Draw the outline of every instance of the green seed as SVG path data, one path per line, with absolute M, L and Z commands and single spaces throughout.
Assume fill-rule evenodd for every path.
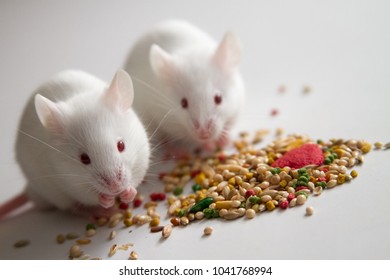
M 193 192 L 195 192 L 201 190 L 201 186 L 198 184 L 194 184 L 192 187 Z
M 307 172 L 306 168 L 300 168 L 298 171 L 298 175 L 308 174 L 307 173 Z
M 206 208 L 212 203 L 214 202 L 214 199 L 211 197 L 207 197 L 201 200 L 193 206 L 190 209 L 190 213 L 195 213 L 199 211 L 201 211 Z
M 94 224 L 90 223 L 86 225 L 86 230 L 88 231 L 90 229 L 95 229 L 96 231 L 96 226 Z
M 276 168 L 272 168 L 270 171 L 273 175 L 278 174 L 281 172 L 281 168 L 277 167 Z
M 311 177 L 307 174 L 303 175 L 302 175 L 298 177 L 298 180 L 309 182 L 310 178 Z
M 303 191 L 299 191 L 295 193 L 296 197 L 300 195 L 304 195 L 307 199 L 308 198 L 308 194 L 305 192 Z
M 259 197 L 255 196 L 251 196 L 250 198 L 249 196 L 249 202 L 252 204 L 258 204 L 259 203 L 261 199 Z
M 308 184 L 308 182 L 299 180 L 299 181 L 296 182 L 296 185 L 299 186 L 307 186 Z
M 219 210 L 207 208 L 203 210 L 203 212 L 205 216 L 205 218 L 209 218 L 207 219 L 214 218 L 218 218 L 219 216 Z
M 180 209 L 177 214 L 177 216 L 182 217 L 185 215 L 185 210 L 181 209 Z
M 183 190 L 184 189 L 180 187 L 176 187 L 173 192 L 173 194 L 177 196 L 181 194 L 182 194 Z
M 327 185 L 326 182 L 316 182 L 316 186 L 321 186 L 322 188 L 326 188 Z

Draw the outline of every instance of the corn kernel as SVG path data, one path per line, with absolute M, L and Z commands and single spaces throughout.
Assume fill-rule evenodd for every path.
M 199 173 L 198 175 L 196 175 L 194 179 L 197 184 L 201 185 L 206 178 L 205 174 L 203 172 Z
M 268 201 L 267 203 L 266 201 L 266 207 L 268 211 L 271 211 L 275 209 L 275 206 L 273 202 L 272 201 Z
M 158 226 L 160 222 L 160 219 L 158 218 L 153 218 L 150 222 L 150 224 L 149 222 L 150 227 Z
M 176 201 L 176 197 L 170 196 L 168 199 L 168 204 L 171 205 Z
M 352 170 L 350 174 L 353 178 L 356 178 L 358 176 L 358 172 L 356 170 Z
M 280 181 L 279 185 L 283 187 L 287 186 L 287 181 L 285 180 L 281 180 L 283 181 Z
M 124 219 L 123 222 L 126 227 L 129 227 L 133 225 L 133 223 L 132 219 L 128 218 L 126 219 Z
M 337 180 L 338 184 L 342 184 L 345 183 L 346 178 L 344 174 L 339 174 L 337 178 Z
M 127 210 L 124 214 L 124 219 L 131 219 L 132 217 L 132 213 L 128 211 Z
M 228 182 L 230 184 L 234 186 L 236 183 L 236 181 L 234 177 L 233 177 L 229 179 Z
M 344 152 L 343 150 L 339 148 L 340 149 L 335 149 L 334 153 L 335 152 L 337 154 L 338 158 L 341 158 L 343 156 Z
M 371 149 L 371 144 L 367 143 L 365 143 L 362 147 L 361 149 L 363 153 L 368 153 Z
M 196 197 L 196 195 L 194 194 L 190 194 L 186 197 L 189 199 L 195 199 Z
M 304 143 L 302 139 L 298 139 L 294 141 L 287 146 L 286 150 L 288 151 L 295 148 L 302 146 Z
M 244 147 L 244 143 L 240 141 L 236 141 L 235 140 L 234 145 L 237 150 L 242 150 Z

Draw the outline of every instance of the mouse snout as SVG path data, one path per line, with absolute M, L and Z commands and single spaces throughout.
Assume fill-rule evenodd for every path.
M 119 169 L 113 176 L 101 175 L 99 177 L 105 187 L 108 188 L 108 191 L 113 194 L 117 194 L 121 192 L 123 188 L 123 183 L 122 179 L 123 177 L 121 169 Z
M 197 135 L 200 140 L 207 140 L 213 137 L 215 127 L 215 123 L 212 119 L 208 119 L 204 124 L 200 125 L 198 121 L 196 126 L 194 121 L 194 126 Z

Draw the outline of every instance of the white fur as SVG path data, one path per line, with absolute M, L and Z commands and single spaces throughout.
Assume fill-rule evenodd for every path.
M 133 90 L 130 77 L 122 70 L 118 71 L 110 86 L 97 78 L 81 71 L 68 70 L 58 74 L 38 88 L 30 99 L 21 118 L 16 146 L 16 152 L 17 160 L 27 179 L 27 194 L 40 206 L 54 206 L 60 209 L 70 209 L 76 205 L 95 206 L 99 205 L 98 194 L 114 195 L 102 181 L 101 176 L 112 178 L 121 168 L 122 176 L 120 190 L 130 187 L 137 187 L 143 179 L 149 164 L 150 151 L 147 135 L 143 126 L 131 107 L 133 99 Z M 88 165 L 81 163 L 80 158 L 81 153 L 88 153 L 92 163 Z M 117 142 L 121 138 L 125 143 L 125 149 L 121 154 L 117 148 Z
M 160 133 L 159 137 L 175 139 L 181 139 L 186 145 L 193 146 L 203 145 L 210 142 L 218 142 L 224 131 L 228 131 L 235 122 L 238 116 L 244 101 L 244 85 L 238 69 L 238 65 L 240 58 L 240 46 L 238 40 L 232 33 L 228 32 L 218 44 L 211 37 L 196 27 L 184 21 L 172 20 L 158 25 L 147 33 L 136 43 L 129 56 L 125 65 L 125 69 L 133 78 L 136 93 L 134 107 L 145 123 L 151 123 L 150 127 L 152 131 L 157 128 Z M 212 120 L 215 126 L 208 140 L 199 138 L 196 125 L 206 128 L 208 120 Z M 223 96 L 223 102 L 219 105 L 214 104 L 214 97 L 217 93 Z M 189 105 L 186 110 L 181 107 L 181 98 L 187 98 Z

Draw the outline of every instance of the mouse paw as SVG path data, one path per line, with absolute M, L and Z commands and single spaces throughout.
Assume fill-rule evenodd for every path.
M 219 148 L 223 148 L 227 146 L 228 145 L 230 141 L 230 137 L 229 137 L 228 133 L 222 133 L 218 140 L 217 141 L 217 145 Z
M 135 188 L 131 187 L 129 187 L 129 188 L 125 190 L 119 195 L 121 202 L 125 203 L 129 203 L 129 202 L 133 201 L 137 193 L 137 190 Z
M 102 194 L 100 194 L 99 197 L 99 204 L 104 208 L 109 208 L 113 206 L 114 206 L 115 202 L 115 197 L 110 195 Z

